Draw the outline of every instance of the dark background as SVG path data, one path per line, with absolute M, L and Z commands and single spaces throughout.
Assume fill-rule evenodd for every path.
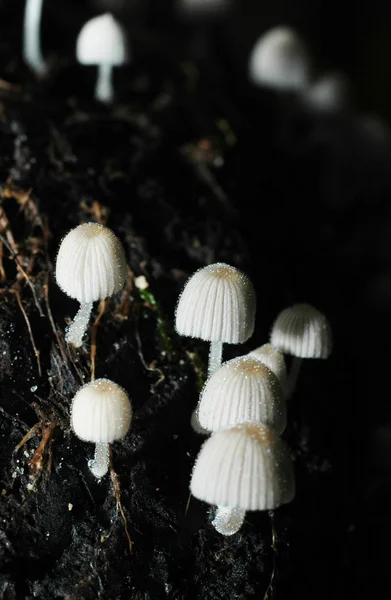
M 69 403 L 81 380 L 90 374 L 89 342 L 65 361 L 48 320 L 39 317 L 28 287 L 21 283 L 20 294 L 41 352 L 42 375 L 39 379 L 27 329 L 12 291 L 16 275 L 12 259 L 4 259 L 6 273 L 0 307 L 1 453 L 0 598 L 203 599 L 264 598 L 275 564 L 275 576 L 267 598 L 388 598 L 391 472 L 391 413 L 388 390 L 391 289 L 391 145 L 389 127 L 391 120 L 391 10 L 377 3 L 274 2 L 238 1 L 227 15 L 201 20 L 179 19 L 169 1 L 44 2 L 43 49 L 51 67 L 48 76 L 39 82 L 21 60 L 21 36 L 24 1 L 0 1 L 0 134 L 0 168 L 2 204 L 23 257 L 30 256 L 32 238 L 42 239 L 34 274 L 40 303 L 45 307 L 41 272 L 49 277 L 53 317 L 61 340 L 67 316 L 73 316 L 76 304 L 57 291 L 51 270 L 61 236 L 80 222 L 90 220 L 94 200 L 107 210 L 109 226 L 121 237 L 134 275 L 145 274 L 158 306 L 158 311 L 133 288 L 127 320 L 113 316 L 122 299 L 114 300 L 100 327 L 96 374 L 110 377 L 128 389 L 136 411 L 131 435 L 114 446 L 114 465 L 121 484 L 121 497 L 134 547 L 131 557 L 109 478 L 100 484 L 91 480 L 86 463 L 92 449 L 77 441 L 69 429 Z M 265 342 L 277 312 L 294 302 L 310 302 L 328 316 L 336 342 L 328 361 L 305 361 L 296 394 L 289 406 L 289 424 L 284 435 L 295 459 L 298 492 L 293 503 L 276 511 L 276 554 L 272 551 L 269 515 L 251 514 L 239 535 L 224 540 L 210 527 L 206 505 L 193 499 L 185 513 L 191 468 L 202 441 L 189 427 L 189 417 L 197 399 L 196 363 L 188 353 L 196 353 L 204 367 L 207 356 L 206 343 L 178 338 L 173 330 L 174 305 L 186 277 L 199 267 L 220 259 L 245 270 L 254 282 L 258 298 L 257 323 L 253 338 L 242 347 L 224 349 L 228 359 Z M 295 98 L 255 88 L 247 80 L 247 62 L 252 46 L 262 31 L 281 23 L 295 27 L 306 42 L 312 58 L 314 76 L 330 69 L 344 71 L 351 85 L 347 109 L 332 115 L 310 114 L 299 107 Z M 128 29 L 133 57 L 131 64 L 115 72 L 116 103 L 107 109 L 92 101 L 96 69 L 77 66 L 74 55 L 76 35 L 87 18 L 110 8 Z M 57 423 L 51 447 L 52 468 L 37 472 L 13 449 L 37 421 L 44 425 L 26 446 L 32 456 L 50 423 Z M 39 217 L 23 212 L 15 200 L 18 190 L 29 190 Z M 165 381 L 156 387 L 157 373 L 145 368 L 155 359 Z M 212 149 L 208 157 L 198 150 L 205 139 Z M 160 335 L 162 321 L 170 339 Z M 17 189 L 9 196 L 10 180 Z

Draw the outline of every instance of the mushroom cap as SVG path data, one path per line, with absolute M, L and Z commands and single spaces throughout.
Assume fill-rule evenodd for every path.
M 191 493 L 197 498 L 213 505 L 241 508 L 247 511 L 256 510 L 269 510 L 291 501 L 295 493 L 295 486 L 292 460 L 284 443 L 273 430 L 254 423 L 245 423 L 238 426 L 215 433 L 203 444 L 194 466 L 190 486 Z
M 101 378 L 86 384 L 77 392 L 72 401 L 71 416 L 71 425 L 76 435 L 82 440 L 97 443 L 110 443 L 125 436 L 129 429 L 132 416 L 132 410 L 129 398 L 125 390 L 117 384 L 106 378 Z
M 315 81 L 304 90 L 301 96 L 301 100 L 305 107 L 315 112 L 324 113 L 332 113 L 340 111 L 346 106 L 348 98 L 348 83 L 346 78 L 343 73 L 331 72 L 324 75 Z
M 66 294 L 82 303 L 92 302 L 109 297 L 120 290 L 125 284 L 127 276 L 127 265 L 124 251 L 121 242 L 110 229 L 102 225 L 94 223 L 87 223 L 78 226 L 70 231 L 63 239 L 60 245 L 56 262 L 56 280 L 58 285 Z
M 283 432 L 286 426 L 286 409 L 283 391 L 280 382 L 274 373 L 264 364 L 255 358 L 248 356 L 244 356 L 225 362 L 207 381 L 201 393 L 197 414 L 200 425 L 207 430 L 214 432 L 246 422 L 260 423 L 273 429 L 279 433 Z
M 176 330 L 179 334 L 209 341 L 217 341 L 234 344 L 244 342 L 252 335 L 254 328 L 256 305 L 255 291 L 249 278 L 238 269 L 224 263 L 215 263 L 199 269 L 187 281 L 179 298 L 176 310 Z
M 284 357 L 282 353 L 270 343 L 266 343 L 259 347 L 248 353 L 248 355 L 259 360 L 273 372 L 279 380 L 283 388 L 285 387 L 287 379 L 287 371 Z
M 264 33 L 255 44 L 251 53 L 249 63 L 249 78 L 255 84 L 280 90 L 295 91 L 302 89 L 307 85 L 309 78 L 309 61 L 307 51 L 302 41 L 294 29 L 286 26 L 278 26 Z
M 86 65 L 109 64 L 113 66 L 120 66 L 128 62 L 129 56 L 126 32 L 120 23 L 109 13 L 105 13 L 89 20 L 82 28 L 77 39 L 76 53 L 77 59 L 80 63 Z
M 271 344 L 280 350 L 281 352 L 302 358 L 328 358 L 332 350 L 332 335 L 330 325 L 324 314 L 309 304 L 296 304 L 280 312 L 272 327 L 270 340 Z

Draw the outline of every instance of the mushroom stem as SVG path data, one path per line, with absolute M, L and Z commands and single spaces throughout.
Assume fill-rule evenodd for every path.
M 40 44 L 40 30 L 43 0 L 26 0 L 24 19 L 23 50 L 23 56 L 25 61 L 37 75 L 44 75 L 47 69 L 47 67 L 42 55 Z
M 244 521 L 246 511 L 239 508 L 222 506 L 218 506 L 216 512 L 215 517 L 212 523 L 214 527 L 219 533 L 223 535 L 228 536 L 232 535 L 238 532 L 242 526 Z
M 209 359 L 208 368 L 208 377 L 214 374 L 221 365 L 222 361 L 222 351 L 223 343 L 220 341 L 214 341 L 210 343 Z
M 85 303 L 81 303 L 78 311 L 75 317 L 66 334 L 65 338 L 68 343 L 72 344 L 76 347 L 80 347 L 82 344 L 82 338 L 86 331 L 90 317 L 93 305 L 92 301 Z
M 294 356 L 293 358 L 288 376 L 285 391 L 286 399 L 290 398 L 294 391 L 296 386 L 299 373 L 301 368 L 302 358 Z
M 107 472 L 109 467 L 109 444 L 104 442 L 96 443 L 95 448 L 94 459 L 89 462 L 89 467 L 92 473 L 95 477 L 99 479 L 104 476 Z
M 98 76 L 95 89 L 95 98 L 101 102 L 106 103 L 111 103 L 113 100 L 112 73 L 112 65 L 108 63 L 101 63 L 98 67 Z

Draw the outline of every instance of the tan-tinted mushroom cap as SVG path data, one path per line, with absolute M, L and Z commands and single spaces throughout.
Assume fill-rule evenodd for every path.
M 86 384 L 78 391 L 73 399 L 71 413 L 71 425 L 76 435 L 82 440 L 97 443 L 109 443 L 122 438 L 128 433 L 132 416 L 132 410 L 129 398 L 125 390 L 117 384 L 106 378 L 102 378 Z
M 256 422 L 275 429 L 278 433 L 282 433 L 286 425 L 286 408 L 282 388 L 278 379 L 267 366 L 255 358 L 248 356 L 233 359 L 224 363 L 207 381 L 202 391 L 198 407 L 197 414 L 200 425 L 208 431 L 215 431 L 234 426 L 247 421 Z
M 245 342 L 252 335 L 254 327 L 256 304 L 254 288 L 249 278 L 238 269 L 224 263 L 214 263 L 198 270 L 189 278 L 179 298 L 176 310 L 176 329 L 179 334 L 213 342 L 220 342 L 233 344 Z
M 102 225 L 94 223 L 87 223 L 78 226 L 70 231 L 61 242 L 56 261 L 56 280 L 58 285 L 66 294 L 82 303 L 92 302 L 109 297 L 120 290 L 125 285 L 127 274 L 127 265 L 124 251 L 121 242 L 110 229 Z
M 213 434 L 203 445 L 195 463 L 190 484 L 191 493 L 197 498 L 213 505 L 241 508 L 247 511 L 273 509 L 292 500 L 295 493 L 293 466 L 289 453 L 285 445 L 274 431 L 256 424 L 248 423 Z

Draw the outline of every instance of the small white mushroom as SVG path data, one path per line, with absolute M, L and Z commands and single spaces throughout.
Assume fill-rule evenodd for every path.
M 251 53 L 249 63 L 249 78 L 255 85 L 268 87 L 280 91 L 298 91 L 307 86 L 309 78 L 309 60 L 306 48 L 299 36 L 294 29 L 286 26 L 278 26 L 264 33 L 257 41 Z
M 84 385 L 76 394 L 73 399 L 71 413 L 71 425 L 75 434 L 82 440 L 95 443 L 95 453 L 94 460 L 89 461 L 89 468 L 96 478 L 101 478 L 107 473 L 109 464 L 109 444 L 124 437 L 129 429 L 132 416 L 132 410 L 129 398 L 125 390 L 115 383 L 105 378 L 101 378 Z
M 47 67 L 41 52 L 40 33 L 43 0 L 26 0 L 23 29 L 23 58 L 26 63 L 37 75 L 41 76 L 46 73 Z
M 252 334 L 254 329 L 256 305 L 255 292 L 250 280 L 241 270 L 224 263 L 215 263 L 199 269 L 187 281 L 179 298 L 176 310 L 176 319 L 175 323 L 176 331 L 181 335 L 197 338 L 210 342 L 210 349 L 208 371 L 209 377 L 220 367 L 222 360 L 222 343 L 236 344 L 245 342 Z
M 215 263 L 199 269 L 187 280 L 177 303 L 175 327 L 177 332 L 181 335 L 197 338 L 210 342 L 210 348 L 208 366 L 208 376 L 212 375 L 221 366 L 223 343 L 237 344 L 245 342 L 253 333 L 255 321 L 256 303 L 255 291 L 249 278 L 241 270 L 224 263 Z M 191 418 L 191 424 L 196 433 L 205 433 L 198 423 L 195 410 Z
M 317 113 L 328 114 L 339 112 L 346 107 L 348 98 L 348 83 L 346 77 L 343 73 L 335 72 L 331 72 L 324 75 L 310 84 L 307 88 L 303 90 L 300 99 L 301 103 L 309 110 Z
M 295 486 L 292 460 L 284 443 L 272 429 L 253 423 L 244 423 L 233 428 L 214 433 L 203 445 L 196 460 L 191 477 L 190 489 L 193 496 L 210 504 L 218 507 L 213 524 L 222 535 L 231 535 L 240 529 L 246 511 L 255 511 L 272 510 L 292 500 L 295 493 Z
M 87 223 L 78 226 L 70 231 L 63 239 L 59 248 L 56 264 L 56 281 L 60 288 L 69 296 L 80 302 L 80 308 L 66 335 L 66 341 L 77 347 L 81 346 L 83 336 L 87 328 L 92 308 L 94 302 L 111 296 L 122 288 L 126 282 L 127 272 L 127 267 L 125 255 L 121 242 L 110 229 L 102 225 L 94 223 Z
M 290 397 L 295 388 L 301 364 L 303 358 L 313 358 L 324 359 L 328 358 L 332 350 L 332 334 L 330 325 L 324 314 L 309 304 L 296 304 L 283 310 L 277 317 L 272 327 L 270 339 L 271 344 L 285 354 L 293 355 L 292 363 L 288 378 L 286 389 L 286 396 Z
M 115 66 L 121 66 L 128 62 L 129 58 L 129 51 L 125 31 L 119 22 L 109 13 L 105 13 L 90 20 L 84 25 L 79 34 L 77 41 L 76 53 L 78 61 L 84 65 L 98 65 L 98 77 L 95 89 L 95 98 L 104 103 L 112 103 L 114 95 L 112 81 L 112 71 Z
M 286 426 L 286 411 L 284 395 L 281 385 L 277 377 L 267 366 L 257 359 L 247 355 L 233 359 L 224 363 L 207 381 L 202 391 L 197 411 L 199 424 L 208 432 L 214 432 L 249 421 L 273 428 L 278 433 L 282 433 Z
M 283 388 L 285 388 L 287 380 L 287 371 L 284 357 L 281 352 L 269 343 L 266 343 L 250 352 L 248 355 L 259 360 L 269 368 L 278 378 Z

